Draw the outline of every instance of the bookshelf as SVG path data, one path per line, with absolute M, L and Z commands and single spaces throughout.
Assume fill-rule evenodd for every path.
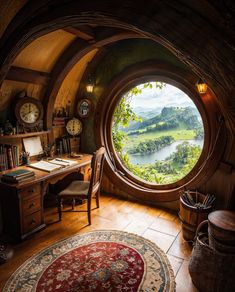
M 5 170 L 12 169 L 21 165 L 22 165 L 22 158 L 21 154 L 23 150 L 22 138 L 23 139 L 24 138 L 36 136 L 42 136 L 42 138 L 44 143 L 42 144 L 47 144 L 47 135 L 51 132 L 48 130 L 45 131 L 31 132 L 19 134 L 11 135 L 6 135 L 0 136 L 0 173 Z
M 0 136 L 0 142 L 5 141 L 3 140 L 13 139 L 20 138 L 31 137 L 40 135 L 49 134 L 50 132 L 50 130 L 46 130 L 48 131 L 32 132 L 19 134 L 11 135 L 6 135 Z
M 52 128 L 65 128 L 67 126 L 65 125 L 53 125 Z

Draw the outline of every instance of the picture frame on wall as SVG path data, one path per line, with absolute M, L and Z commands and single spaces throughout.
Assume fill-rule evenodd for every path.
M 87 118 L 89 115 L 91 111 L 92 104 L 90 100 L 85 98 L 83 99 L 81 99 L 78 103 L 77 111 L 79 116 L 82 118 Z

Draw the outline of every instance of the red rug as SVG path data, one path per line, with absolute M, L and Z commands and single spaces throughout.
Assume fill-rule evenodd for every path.
M 17 270 L 8 281 L 2 291 L 32 291 L 43 292 L 88 291 L 124 291 L 128 292 L 141 291 L 174 291 L 175 286 L 173 273 L 167 258 L 163 252 L 153 243 L 148 240 L 136 235 L 119 231 L 110 231 L 96 231 L 81 235 L 75 236 L 57 243 L 44 250 L 30 259 Z

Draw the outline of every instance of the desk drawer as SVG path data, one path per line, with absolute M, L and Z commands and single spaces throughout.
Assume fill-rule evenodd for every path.
M 22 197 L 23 200 L 28 199 L 30 197 L 38 195 L 41 195 L 41 190 L 40 183 L 36 184 L 35 184 L 28 187 L 24 189 L 23 189 L 19 192 L 21 197 Z
M 25 199 L 22 203 L 22 210 L 23 216 L 31 214 L 39 210 L 41 210 L 41 196 L 37 196 L 30 199 L 26 200 Z
M 38 227 L 41 223 L 42 220 L 41 215 L 41 211 L 38 211 L 30 215 L 26 216 L 23 217 L 23 233 L 27 233 Z

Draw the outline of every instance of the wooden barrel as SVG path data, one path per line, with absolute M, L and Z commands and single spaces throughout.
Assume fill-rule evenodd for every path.
M 218 251 L 228 253 L 235 253 L 235 212 L 226 210 L 218 210 L 209 214 L 208 219 L 208 226 L 209 242 L 210 246 Z
M 196 207 L 189 205 L 180 197 L 180 211 L 179 215 L 182 225 L 182 234 L 184 239 L 190 241 L 194 239 L 197 228 L 200 223 L 208 218 L 208 214 L 212 211 L 212 206 L 209 206 L 203 209 L 199 209 Z M 202 203 L 204 201 L 205 195 L 198 192 L 190 191 L 190 193 L 194 200 L 195 200 L 197 195 L 197 200 Z

